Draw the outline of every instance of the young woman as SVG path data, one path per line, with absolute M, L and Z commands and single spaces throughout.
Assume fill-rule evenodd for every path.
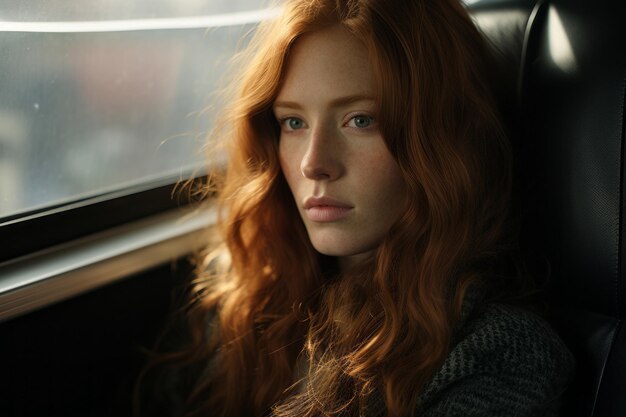
M 555 416 L 572 368 L 570 354 L 545 322 L 525 310 L 498 301 L 511 292 L 513 280 L 498 272 L 506 246 L 511 176 L 509 149 L 487 83 L 489 57 L 484 42 L 459 0 L 287 0 L 281 17 L 260 28 L 251 43 L 234 102 L 227 110 L 229 161 L 226 178 L 218 186 L 223 242 L 209 254 L 194 290 L 189 316 L 190 339 L 186 350 L 165 357 L 164 395 L 170 399 L 156 409 L 178 416 Z

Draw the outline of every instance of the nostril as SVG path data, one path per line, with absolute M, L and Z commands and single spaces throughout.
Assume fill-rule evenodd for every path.
M 330 178 L 330 174 L 324 169 L 324 167 L 319 165 L 315 166 L 310 166 L 304 165 L 301 171 L 303 176 L 307 178 L 314 179 L 323 179 Z

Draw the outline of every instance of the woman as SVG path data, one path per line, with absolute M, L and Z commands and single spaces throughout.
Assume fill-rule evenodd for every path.
M 489 61 L 484 42 L 458 0 L 288 0 L 280 18 L 259 29 L 251 44 L 235 102 L 227 109 L 228 173 L 218 187 L 223 244 L 210 253 L 195 288 L 190 317 L 191 340 L 187 349 L 163 358 L 170 366 L 168 393 L 181 392 L 173 414 L 191 416 L 320 416 L 324 415 L 369 416 L 526 416 L 555 415 L 572 367 L 569 353 L 544 321 L 522 309 L 496 302 L 512 292 L 513 282 L 498 272 L 505 249 L 511 176 L 509 149 L 486 82 Z

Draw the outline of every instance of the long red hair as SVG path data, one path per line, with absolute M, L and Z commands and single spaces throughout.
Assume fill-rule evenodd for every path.
M 223 243 L 212 250 L 196 283 L 192 322 L 196 342 L 186 359 L 206 368 L 188 399 L 188 415 L 257 416 L 271 414 L 284 416 L 359 415 L 375 397 L 382 399 L 390 416 L 409 416 L 424 386 L 448 354 L 454 329 L 468 288 L 474 285 L 490 286 L 491 267 L 498 254 L 507 217 L 510 191 L 510 154 L 486 79 L 489 73 L 487 47 L 459 0 L 288 0 L 279 19 L 261 25 L 249 45 L 233 102 L 226 110 L 226 130 L 221 130 L 229 158 L 225 179 L 217 182 Z M 277 150 L 278 130 L 271 108 L 279 89 L 291 48 L 301 35 L 335 24 L 343 25 L 368 48 L 378 80 L 380 129 L 409 189 L 409 207 L 390 231 L 370 263 L 348 274 L 340 274 L 334 260 L 314 251 L 280 169 Z

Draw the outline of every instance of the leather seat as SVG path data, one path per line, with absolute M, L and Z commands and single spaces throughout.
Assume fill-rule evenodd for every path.
M 549 296 L 553 323 L 576 357 L 577 369 L 575 380 L 565 396 L 563 416 L 607 417 L 626 416 L 626 330 L 623 323 L 626 306 L 626 264 L 625 228 L 622 224 L 624 201 L 624 113 L 626 78 L 626 3 L 606 0 L 507 1 L 499 2 L 485 0 L 469 6 L 478 23 L 495 47 L 503 77 L 503 109 L 513 133 L 518 195 L 522 214 L 522 237 L 530 262 L 541 275 L 544 270 L 549 282 Z

